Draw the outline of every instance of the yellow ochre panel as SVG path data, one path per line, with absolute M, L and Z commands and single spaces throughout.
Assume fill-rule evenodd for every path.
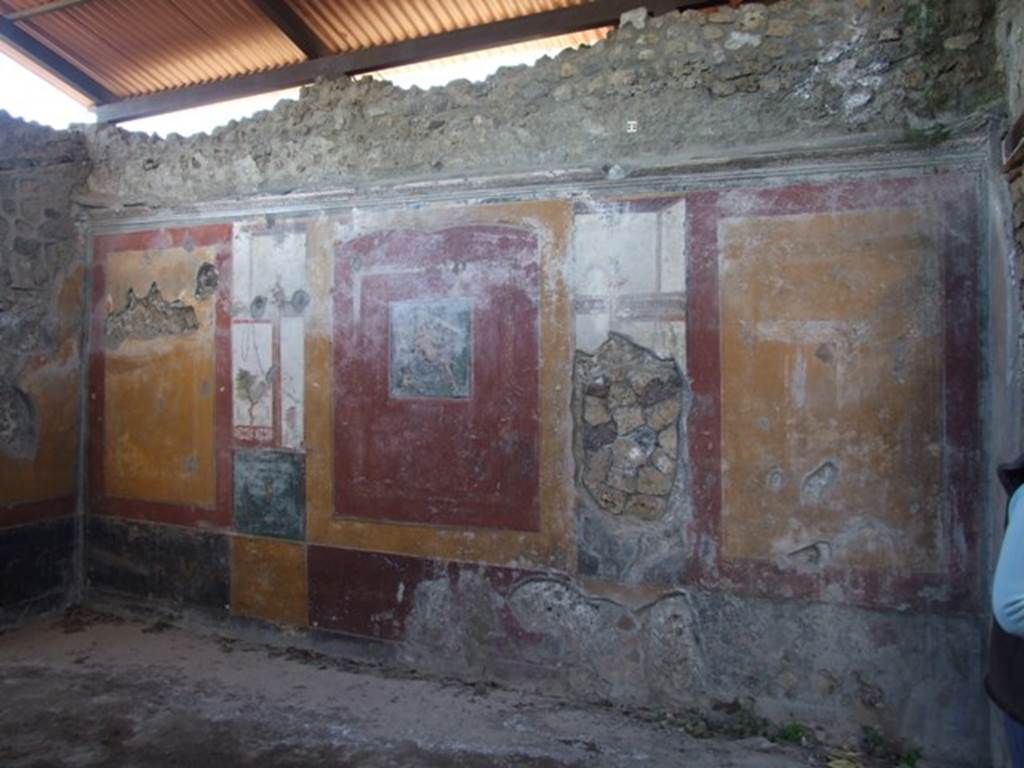
M 155 281 L 165 301 L 181 300 L 195 308 L 198 330 L 146 339 L 129 338 L 106 352 L 104 467 L 107 496 L 213 508 L 215 493 L 214 447 L 214 318 L 212 298 L 195 299 L 196 271 L 202 263 L 216 261 L 212 249 L 146 251 L 109 254 L 106 266 L 108 312 L 124 308 L 129 287 L 141 298 Z
M 278 540 L 237 536 L 232 539 L 232 563 L 231 580 L 232 610 L 235 614 L 275 622 L 303 626 L 308 625 L 308 589 L 306 571 L 306 552 L 303 544 Z
M 723 496 L 722 531 L 724 555 L 796 566 L 834 563 L 854 567 L 934 571 L 942 560 L 943 296 L 940 244 L 933 240 L 927 210 L 878 210 L 726 220 L 720 228 Z

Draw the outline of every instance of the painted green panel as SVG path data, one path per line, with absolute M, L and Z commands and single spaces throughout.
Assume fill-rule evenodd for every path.
M 276 450 L 238 450 L 234 456 L 234 509 L 236 530 L 254 535 L 303 540 L 305 532 L 305 473 L 304 456 L 298 453 Z

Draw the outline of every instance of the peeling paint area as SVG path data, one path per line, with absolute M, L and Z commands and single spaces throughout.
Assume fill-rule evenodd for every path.
M 127 338 L 146 339 L 183 334 L 197 330 L 199 326 L 195 309 L 180 299 L 168 301 L 164 298 L 156 282 L 152 282 L 145 296 L 137 297 L 133 289 L 129 288 L 124 307 L 108 315 L 106 322 L 106 339 L 112 348 L 117 348 Z
M 686 592 L 668 592 L 643 605 L 631 607 L 607 598 L 589 594 L 575 585 L 554 579 L 530 579 L 517 584 L 508 598 L 513 615 L 525 630 L 544 639 L 533 651 L 547 664 L 557 664 L 559 657 L 571 660 L 569 684 L 577 695 L 623 702 L 636 701 L 637 681 L 641 682 L 654 701 L 697 701 L 702 693 L 704 661 L 698 638 L 695 615 Z
M 35 454 L 37 439 L 37 420 L 33 404 L 29 396 L 17 386 L 0 384 L 0 453 L 12 458 L 30 458 Z

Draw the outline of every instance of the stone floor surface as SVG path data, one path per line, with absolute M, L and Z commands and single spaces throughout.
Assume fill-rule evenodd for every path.
M 21 768 L 52 766 L 262 766 L 337 766 L 341 768 L 486 768 L 566 768 L 570 766 L 672 766 L 676 768 L 792 768 L 811 765 L 852 768 L 867 764 L 816 748 L 778 744 L 763 738 L 694 738 L 681 729 L 602 707 L 580 707 L 555 699 L 490 687 L 390 673 L 291 648 L 273 646 L 180 628 L 162 621 L 141 621 L 88 612 L 86 620 L 41 620 L 0 634 L 0 767 Z

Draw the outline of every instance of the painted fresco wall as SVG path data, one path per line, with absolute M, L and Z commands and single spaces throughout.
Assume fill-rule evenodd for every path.
M 0 111 L 0 625 L 66 600 L 72 583 L 77 459 L 79 434 L 81 316 L 84 308 L 83 281 L 85 276 L 70 196 L 86 175 L 84 141 L 78 136 L 23 123 Z
M 519 202 L 378 207 L 96 236 L 92 280 L 89 576 L 92 586 L 186 603 L 244 617 L 384 641 L 401 657 L 432 670 L 499 678 L 592 699 L 672 708 L 743 698 L 769 717 L 815 722 L 843 733 L 868 725 L 951 758 L 985 753 L 979 542 L 981 479 L 980 225 L 974 173 L 937 169 L 924 175 L 729 187 L 632 196 L 590 193 Z

